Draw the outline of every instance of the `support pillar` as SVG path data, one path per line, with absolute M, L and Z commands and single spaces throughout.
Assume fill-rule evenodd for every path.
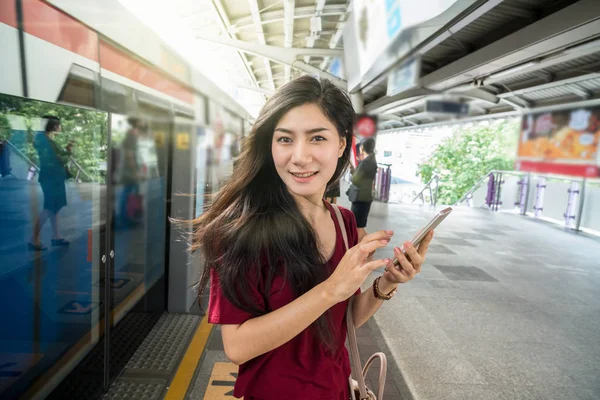
M 362 91 L 359 91 L 354 93 L 350 93 L 350 98 L 354 109 L 357 114 L 365 112 L 364 111 L 364 100 Z
M 534 210 L 534 216 L 537 218 L 541 217 L 542 215 L 544 200 L 544 196 L 546 185 L 546 178 L 540 178 L 536 187 L 536 198 L 535 203 L 533 208 Z
M 576 217 L 575 210 L 576 212 L 577 201 L 580 191 L 578 182 L 572 181 L 569 189 L 567 190 L 568 194 L 568 202 L 566 211 L 564 215 L 565 219 L 565 228 L 572 229 L 576 228 Z

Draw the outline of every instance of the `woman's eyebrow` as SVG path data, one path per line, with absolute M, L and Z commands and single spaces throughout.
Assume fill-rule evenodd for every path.
M 320 127 L 318 128 L 314 128 L 307 131 L 305 132 L 308 134 L 312 134 L 324 131 L 328 131 L 330 130 L 324 127 Z M 285 133 L 292 134 L 295 133 L 291 130 L 284 128 L 276 128 L 275 131 L 279 131 Z

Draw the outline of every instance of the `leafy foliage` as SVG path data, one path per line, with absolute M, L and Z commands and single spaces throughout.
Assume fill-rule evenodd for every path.
M 61 148 L 65 148 L 69 142 L 73 142 L 72 158 L 78 163 L 90 178 L 79 177 L 83 180 L 98 180 L 104 178 L 105 172 L 100 169 L 100 163 L 107 160 L 107 117 L 105 113 L 73 107 L 20 98 L 6 95 L 0 95 L 0 139 L 10 140 L 12 136 L 7 115 L 15 115 L 24 117 L 27 128 L 24 138 L 16 145 L 22 153 L 35 163 L 39 164 L 38 155 L 32 143 L 36 133 L 33 127 L 34 120 L 47 115 L 57 116 L 61 120 L 62 132 L 53 138 Z M 71 171 L 75 175 L 77 170 L 72 166 Z
M 467 128 L 463 126 L 457 128 L 449 138 L 442 142 L 429 158 L 418 166 L 417 172 L 423 182 L 428 182 L 437 172 L 439 179 L 438 204 L 453 204 L 481 178 L 492 170 L 513 170 L 518 138 L 518 119 Z

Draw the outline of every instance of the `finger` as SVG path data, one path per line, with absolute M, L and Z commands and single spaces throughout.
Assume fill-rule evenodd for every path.
M 384 259 L 380 259 L 368 262 L 361 267 L 372 271 L 385 266 L 392 261 L 388 258 Z
M 395 266 L 399 271 L 407 276 L 411 277 L 414 273 L 415 271 L 412 264 L 411 263 L 406 257 L 406 256 L 399 247 L 394 248 L 394 252 L 398 261 L 399 265 Z
M 388 276 L 388 279 L 394 282 L 400 283 L 404 283 L 408 280 L 407 276 L 403 274 L 402 269 L 398 269 L 393 263 L 394 262 L 389 262 L 386 267 L 386 272 L 391 276 Z
M 365 243 L 377 240 L 388 239 L 388 240 L 393 236 L 394 232 L 391 230 L 381 230 L 369 234 L 364 237 L 361 242 Z
M 418 253 L 424 258 L 426 254 L 433 237 L 434 231 L 430 231 L 426 236 L 424 240 L 420 243 L 418 250 Z
M 382 239 L 380 240 L 372 241 L 367 243 L 363 243 L 358 246 L 359 250 L 363 253 L 365 253 L 361 255 L 368 258 L 369 254 L 380 248 L 387 246 L 388 242 L 390 241 L 386 239 Z
M 420 266 L 422 265 L 423 261 L 423 259 L 419 253 L 418 253 L 416 248 L 410 242 L 406 242 L 405 245 L 405 250 L 407 254 L 410 259 L 410 262 L 412 265 L 416 270 L 420 270 Z

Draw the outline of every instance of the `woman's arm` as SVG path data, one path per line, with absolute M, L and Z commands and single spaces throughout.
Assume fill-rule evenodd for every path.
M 326 285 L 322 283 L 285 306 L 260 317 L 253 318 L 239 325 L 222 325 L 221 328 L 225 352 L 230 361 L 237 365 L 244 363 L 258 356 L 268 352 L 288 342 L 308 327 L 330 308 L 334 306 L 337 302 L 327 289 Z
M 356 329 L 358 328 L 368 321 L 378 310 L 380 308 L 384 301 L 376 298 L 371 287 L 357 296 L 356 295 L 353 305 L 353 317 Z M 397 283 L 389 282 L 386 278 L 382 278 L 378 283 L 379 292 L 386 294 L 392 291 L 397 285 Z
M 250 319 L 241 324 L 222 325 L 221 329 L 225 353 L 233 363 L 239 365 L 279 347 L 292 339 L 307 328 L 325 312 L 336 304 L 349 298 L 364 281 L 373 270 L 386 264 L 389 260 L 379 260 L 367 262 L 367 255 L 378 248 L 384 247 L 389 241 L 391 235 L 384 231 L 379 231 L 370 235 L 361 243 L 348 250 L 330 277 L 325 281 L 290 303 L 265 315 Z

